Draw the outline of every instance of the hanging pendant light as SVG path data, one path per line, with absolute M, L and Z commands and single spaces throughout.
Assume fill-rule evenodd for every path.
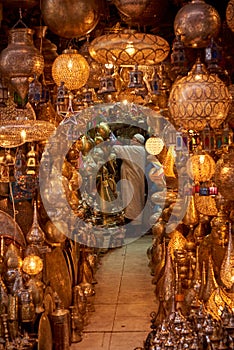
M 90 68 L 88 63 L 82 55 L 78 54 L 77 50 L 69 48 L 63 51 L 63 53 L 56 58 L 52 66 L 52 76 L 57 86 L 60 86 L 63 81 L 67 89 L 72 90 L 76 90 L 80 88 L 85 85 L 89 77 Z
M 9 31 L 9 37 L 8 46 L 4 49 L 2 51 L 0 55 L 0 66 L 2 74 L 5 78 L 10 80 L 10 82 L 15 89 L 19 94 L 23 101 L 27 95 L 28 91 L 28 78 L 34 76 L 34 74 L 38 76 L 43 73 L 44 64 L 44 60 L 42 55 L 36 48 L 33 43 L 33 38 L 34 30 L 27 28 L 14 28 Z
M 182 127 L 187 130 L 202 131 L 208 124 L 212 128 L 218 128 L 226 119 L 231 103 L 231 96 L 225 84 L 214 74 L 209 74 L 205 67 L 198 58 L 188 75 L 178 80 L 173 84 L 168 101 L 169 109 L 172 119 L 177 127 Z
M 102 64 L 111 63 L 115 65 L 154 65 L 160 63 L 168 56 L 170 49 L 169 45 L 166 40 L 159 36 L 148 34 L 135 32 L 134 30 L 126 30 L 123 32 L 104 35 L 96 38 L 90 43 L 89 52 L 93 59 Z
M 203 0 L 192 0 L 191 2 L 183 6 L 178 12 L 175 18 L 174 23 L 174 29 L 175 35 L 181 35 L 181 39 L 187 47 L 199 48 L 203 48 L 209 43 L 211 38 L 216 38 L 220 30 L 221 24 L 221 20 L 219 15 L 215 8 L 208 4 Z

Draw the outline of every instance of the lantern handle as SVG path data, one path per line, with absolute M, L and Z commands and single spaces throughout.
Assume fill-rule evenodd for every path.
M 12 28 L 13 29 L 15 29 L 17 25 L 18 26 L 20 24 L 24 26 L 26 29 L 27 27 L 27 25 L 23 22 L 22 17 L 22 10 L 23 9 L 19 8 L 19 16 L 20 18 L 19 19 Z

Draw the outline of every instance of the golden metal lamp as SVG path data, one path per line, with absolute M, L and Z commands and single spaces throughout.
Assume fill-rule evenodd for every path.
M 212 128 L 216 129 L 225 121 L 231 105 L 231 96 L 225 84 L 214 74 L 209 74 L 206 69 L 204 64 L 200 63 L 202 62 L 198 58 L 188 75 L 178 80 L 173 84 L 169 97 L 168 104 L 172 120 L 177 128 L 182 127 L 187 130 L 201 131 L 208 125 Z
M 232 0 L 230 0 L 227 5 L 226 10 L 226 20 L 228 25 L 232 32 L 233 30 L 234 32 L 234 1 Z
M 126 31 L 118 33 L 104 35 L 96 38 L 91 43 L 89 49 L 90 54 L 93 59 L 102 64 L 111 63 L 115 65 L 154 65 L 160 63 L 168 56 L 170 49 L 169 45 L 166 40 L 159 36 L 143 33 L 139 33 L 132 30 L 126 30 Z
M 76 38 L 81 37 L 87 34 L 94 29 L 98 22 L 100 17 L 100 1 L 92 0 L 55 0 L 42 0 L 41 3 L 41 11 L 44 22 L 53 33 L 64 38 Z
M 33 45 L 33 38 L 34 30 L 27 28 L 14 28 L 9 31 L 8 46 L 4 49 L 2 51 L 0 55 L 0 66 L 3 77 L 10 80 L 11 85 L 12 85 L 20 96 L 23 101 L 27 95 L 28 91 L 28 78 L 34 76 L 34 74 L 38 76 L 43 73 L 44 65 L 44 59 L 42 55 L 37 48 Z
M 219 15 L 215 8 L 208 4 L 203 0 L 192 0 L 191 2 L 183 6 L 178 12 L 175 18 L 174 23 L 174 31 L 176 35 L 180 35 L 182 40 L 186 46 L 194 48 L 200 48 L 204 47 L 209 43 L 210 39 L 215 37 L 218 35 L 221 25 L 221 20 Z
M 63 53 L 56 58 L 52 66 L 52 76 L 57 86 L 61 86 L 61 82 L 64 82 L 67 89 L 72 90 L 76 90 L 80 88 L 85 85 L 89 77 L 90 69 L 89 64 L 83 56 L 78 54 L 78 50 L 69 48 L 63 51 Z
M 203 151 L 202 151 L 197 154 L 191 155 L 186 164 L 187 172 L 190 178 L 194 180 L 195 183 L 208 181 L 211 179 L 215 172 L 215 162 L 213 158 L 207 153 Z

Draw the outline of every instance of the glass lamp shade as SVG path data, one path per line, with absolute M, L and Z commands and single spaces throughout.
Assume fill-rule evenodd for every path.
M 217 75 L 211 74 L 208 73 L 204 65 L 198 59 L 187 76 L 183 77 L 175 82 L 172 87 L 169 97 L 168 104 L 171 117 L 176 127 L 182 127 L 188 130 L 202 131 L 208 124 L 212 128 L 218 128 L 226 118 L 231 105 L 231 96 L 225 84 L 219 79 Z
M 103 35 L 94 39 L 91 43 L 89 49 L 90 54 L 93 59 L 102 64 L 111 63 L 115 65 L 154 65 L 160 63 L 168 56 L 170 49 L 169 45 L 166 40 L 161 37 L 154 35 L 142 33 L 138 33 L 131 30 L 120 33 Z
M 201 0 L 192 0 L 191 2 L 183 6 L 178 12 L 175 18 L 174 23 L 174 29 L 175 35 L 180 35 L 182 40 L 187 47 L 200 48 L 206 47 L 212 37 L 216 37 L 220 30 L 221 24 L 221 20 L 219 15 L 215 8 Z
M 196 183 L 201 182 L 205 182 L 210 180 L 214 174 L 215 170 L 215 162 L 213 158 L 205 152 L 201 152 L 200 154 L 191 155 L 186 164 L 187 172 L 190 178 Z
M 72 90 L 76 90 L 80 88 L 85 85 L 89 77 L 90 69 L 89 65 L 85 58 L 82 55 L 78 54 L 78 51 L 74 49 L 68 49 L 63 51 L 63 53 L 56 58 L 52 66 L 52 76 L 57 86 L 61 86 L 61 82 L 64 82 L 67 89 Z
M 25 257 L 23 261 L 22 267 L 23 271 L 29 275 L 36 275 L 42 271 L 43 267 L 43 262 L 41 258 L 39 256 L 35 255 L 30 255 L 26 257 Z
M 233 31 L 234 33 L 234 1 L 232 0 L 230 0 L 227 5 L 226 10 L 226 20 L 228 25 L 232 32 Z

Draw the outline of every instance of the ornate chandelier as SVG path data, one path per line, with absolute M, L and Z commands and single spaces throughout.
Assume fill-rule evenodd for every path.
M 174 83 L 171 90 L 168 102 L 169 104 L 169 110 L 172 118 L 177 128 L 182 127 L 188 130 L 202 131 L 209 123 L 210 128 L 218 128 L 226 118 L 231 104 L 231 96 L 225 84 L 219 79 L 217 75 L 208 73 L 204 65 L 198 59 L 187 76 L 183 77 Z
M 160 63 L 168 56 L 170 49 L 169 45 L 166 40 L 159 36 L 136 32 L 132 30 L 128 30 L 120 33 L 109 34 L 98 37 L 91 42 L 89 49 L 90 55 L 98 62 L 103 64 L 110 63 L 117 65 L 154 65 Z

